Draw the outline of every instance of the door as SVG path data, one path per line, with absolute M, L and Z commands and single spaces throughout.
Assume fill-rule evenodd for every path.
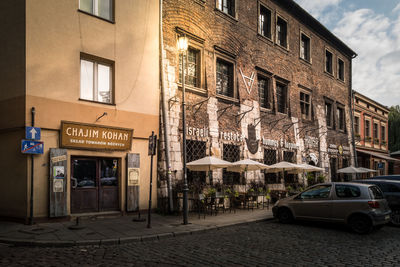
M 292 205 L 296 218 L 313 219 L 326 220 L 330 220 L 331 214 L 332 212 L 331 185 L 318 185 L 313 187 L 302 193 L 298 196 L 292 201 Z
M 71 162 L 71 213 L 79 213 L 105 211 L 115 210 L 119 210 L 118 185 L 118 175 L 119 171 L 118 166 L 118 159 L 108 158 L 84 158 L 72 157 Z

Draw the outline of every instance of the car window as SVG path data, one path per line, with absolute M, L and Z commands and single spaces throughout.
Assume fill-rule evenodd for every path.
M 384 192 L 388 192 L 392 191 L 390 189 L 390 185 L 385 183 L 376 183 L 376 185 L 378 185 L 380 189 Z
M 400 191 L 400 189 L 398 185 L 391 184 L 387 184 L 388 190 L 388 192 L 394 192 L 399 193 Z
M 375 186 L 371 186 L 370 188 L 369 186 L 369 191 L 372 198 L 375 199 L 383 199 L 384 197 L 384 196 L 382 192 L 379 188 L 380 187 Z
M 342 198 L 355 198 L 360 196 L 361 194 L 361 192 L 359 188 L 355 186 L 347 185 L 336 185 L 335 188 L 336 193 L 337 197 Z
M 315 199 L 328 198 L 331 189 L 331 185 L 318 185 L 320 186 L 316 186 L 302 193 L 300 196 L 301 199 Z

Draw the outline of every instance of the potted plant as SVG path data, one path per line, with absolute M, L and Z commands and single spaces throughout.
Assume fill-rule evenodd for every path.
M 326 178 L 323 174 L 320 174 L 317 178 L 318 183 L 321 183 L 325 182 Z

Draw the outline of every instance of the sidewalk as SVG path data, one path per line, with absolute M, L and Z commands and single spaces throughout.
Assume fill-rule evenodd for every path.
M 199 219 L 197 213 L 189 213 L 189 225 L 182 225 L 182 215 L 178 216 L 165 216 L 157 214 L 152 214 L 151 223 L 152 228 L 147 228 L 147 221 L 143 222 L 134 222 L 131 220 L 138 217 L 136 215 L 126 216 L 120 216 L 113 218 L 104 218 L 98 217 L 86 218 L 82 218 L 80 224 L 85 228 L 77 230 L 70 230 L 69 226 L 75 225 L 75 221 L 62 222 L 58 223 L 42 223 L 32 226 L 24 225 L 19 223 L 5 222 L 0 221 L 0 243 L 6 243 L 27 246 L 74 246 L 112 244 L 119 244 L 150 240 L 154 240 L 199 232 L 253 222 L 268 220 L 273 218 L 271 209 L 266 209 L 242 210 L 236 210 L 236 213 L 224 212 L 226 213 L 219 212 L 217 216 L 208 215 Z M 147 219 L 147 214 L 141 216 Z

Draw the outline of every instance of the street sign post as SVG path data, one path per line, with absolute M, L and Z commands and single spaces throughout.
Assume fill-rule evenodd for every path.
M 44 143 L 41 141 L 23 140 L 21 142 L 21 152 L 24 154 L 43 154 L 44 148 Z
M 26 139 L 35 140 L 40 140 L 41 138 L 41 128 L 36 127 L 32 127 L 28 126 L 26 128 L 26 133 L 25 137 Z

